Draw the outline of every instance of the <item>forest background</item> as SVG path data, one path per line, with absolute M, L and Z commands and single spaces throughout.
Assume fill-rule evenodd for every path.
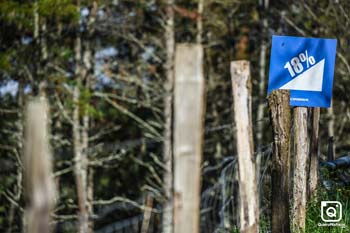
M 141 220 L 135 216 L 143 215 L 148 197 L 152 197 L 154 211 L 152 221 L 154 233 L 161 229 L 163 208 L 167 201 L 167 170 L 169 154 L 171 150 L 171 135 L 167 134 L 171 128 L 172 59 L 174 55 L 174 43 L 201 43 L 204 48 L 204 65 L 206 85 L 206 100 L 202 187 L 203 192 L 221 182 L 219 178 L 221 170 L 228 158 L 235 157 L 234 129 L 232 107 L 232 92 L 229 68 L 230 61 L 244 59 L 251 61 L 253 88 L 253 118 L 255 151 L 267 152 L 271 149 L 272 135 L 266 100 L 269 59 L 272 35 L 285 35 L 333 38 L 338 39 L 332 108 L 321 110 L 320 127 L 320 145 L 321 159 L 326 159 L 328 138 L 334 136 L 336 157 L 347 153 L 350 147 L 348 136 L 350 130 L 349 79 L 350 2 L 345 0 L 296 0 L 292 1 L 244 0 L 163 0 L 90 0 L 44 0 L 28 1 L 2 0 L 0 4 L 0 224 L 0 232 L 21 232 L 23 225 L 23 211 L 25 204 L 22 182 L 23 170 L 20 159 L 23 147 L 23 114 L 26 101 L 34 96 L 46 96 L 50 105 L 50 136 L 54 165 L 54 175 L 59 193 L 54 216 L 57 232 L 76 232 L 79 227 L 78 215 L 83 209 L 89 216 L 89 229 L 105 232 L 106 227 L 119 223 L 128 224 L 124 219 L 132 219 L 140 224 Z M 218 227 L 221 218 L 218 210 L 214 208 L 212 220 L 202 218 L 202 224 L 209 232 Z M 83 177 L 87 208 L 79 206 L 79 176 Z M 349 197 L 349 186 L 344 186 L 340 192 Z M 84 159 L 78 167 L 75 163 L 77 156 Z M 268 210 L 263 210 L 266 215 L 268 220 Z M 209 220 L 211 227 L 206 226 Z

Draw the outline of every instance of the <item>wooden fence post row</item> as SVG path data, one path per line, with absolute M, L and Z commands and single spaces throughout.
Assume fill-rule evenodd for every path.
M 250 63 L 247 61 L 241 60 L 243 61 L 237 61 L 231 62 L 231 72 L 233 95 L 234 115 L 234 119 L 236 127 L 236 141 L 238 157 L 239 191 L 240 198 L 239 207 L 239 222 L 240 232 L 245 233 L 255 233 L 259 232 L 259 201 L 257 189 L 256 171 L 255 166 L 252 124 L 251 107 L 252 102 L 251 97 L 252 88 L 250 70 Z
M 174 233 L 199 233 L 200 213 L 200 196 L 201 170 L 203 135 L 204 112 L 204 86 L 203 63 L 203 49 L 201 45 L 185 44 L 180 44 L 176 46 L 175 63 L 175 86 L 174 90 L 175 94 L 174 117 L 174 176 Z
M 308 129 L 308 108 L 304 107 L 294 107 L 294 146 L 293 173 L 293 198 L 291 216 L 292 226 L 293 232 L 302 232 L 305 230 L 306 212 L 306 208 L 308 197 L 310 198 L 317 188 L 318 170 L 318 135 L 320 108 L 312 108 L 312 139 L 311 141 Z M 289 176 L 290 172 L 290 145 L 291 117 L 289 103 L 289 92 L 285 90 L 278 90 L 271 93 L 269 97 L 270 114 L 273 127 L 274 141 L 272 179 L 272 233 L 286 232 L 290 232 L 289 214 L 290 182 Z
M 26 207 L 26 222 L 27 224 L 25 233 L 46 233 L 51 232 L 50 219 L 51 210 L 53 209 L 55 200 L 55 186 L 52 174 L 52 159 L 49 146 L 48 119 L 48 105 L 44 98 L 37 98 L 29 102 L 26 109 L 25 132 L 24 150 L 23 159 L 25 178 L 25 190 L 27 202 Z

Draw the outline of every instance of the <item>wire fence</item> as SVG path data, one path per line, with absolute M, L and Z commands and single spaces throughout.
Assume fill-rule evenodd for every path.
M 213 166 L 204 167 L 202 172 L 203 178 L 208 175 L 216 171 L 219 176 L 215 177 L 215 182 L 202 191 L 201 198 L 201 232 L 206 233 L 220 233 L 231 232 L 238 224 L 238 184 L 237 161 L 236 156 L 226 156 L 220 163 Z M 260 148 L 256 154 L 256 156 L 261 156 L 261 164 L 258 169 L 259 169 L 259 190 L 261 199 L 260 206 L 261 214 L 265 214 L 269 204 L 267 203 L 269 193 L 267 192 L 270 178 L 268 170 L 271 165 L 272 146 L 271 144 Z M 99 233 L 140 233 L 143 219 L 143 215 L 141 214 L 112 223 L 96 231 Z M 156 233 L 160 232 L 160 228 L 155 225 L 160 223 L 161 209 L 158 209 L 152 213 L 148 230 L 146 231 L 149 233 Z

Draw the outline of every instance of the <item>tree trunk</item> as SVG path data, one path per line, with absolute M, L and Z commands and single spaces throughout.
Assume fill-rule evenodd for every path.
M 164 144 L 163 159 L 165 163 L 166 170 L 164 174 L 164 190 L 166 201 L 163 208 L 163 233 L 173 233 L 173 200 L 173 189 L 174 184 L 173 177 L 173 154 L 172 139 L 172 135 L 173 107 L 173 97 L 174 75 L 174 60 L 175 46 L 174 23 L 174 12 L 173 8 L 174 4 L 174 0 L 167 0 L 167 11 L 166 30 L 165 34 L 166 50 L 166 79 L 165 88 L 166 94 L 164 102 L 165 102 L 165 107 L 164 111 L 165 119 L 164 140 Z
M 330 108 L 329 106 L 328 110 L 327 108 L 328 124 L 328 137 L 333 137 L 334 135 L 334 117 L 335 119 L 333 108 L 333 102 Z
M 86 136 L 86 129 L 87 119 L 83 116 L 83 125 L 81 125 L 80 97 L 80 89 L 82 85 L 82 80 L 84 76 L 83 72 L 82 63 L 82 59 L 81 55 L 82 53 L 81 38 L 79 34 L 76 39 L 75 46 L 75 73 L 76 83 L 73 90 L 73 101 L 74 105 L 73 114 L 73 137 L 75 168 L 74 168 L 77 191 L 78 202 L 79 212 L 79 233 L 89 233 L 89 216 L 87 190 L 87 168 L 86 145 L 87 141 Z M 80 6 L 77 7 L 80 9 Z
M 263 37 L 261 43 L 260 57 L 259 68 L 259 78 L 260 76 L 259 85 L 259 102 L 257 114 L 257 143 L 258 147 L 262 146 L 263 140 L 264 127 L 264 123 L 263 118 L 264 118 L 265 100 L 266 92 L 265 88 L 266 78 L 265 71 L 266 73 L 266 60 L 267 44 L 266 39 L 268 27 L 268 22 L 266 17 L 262 20 L 263 32 Z
M 82 233 L 88 232 L 88 219 L 89 219 L 87 206 L 87 186 L 86 182 L 87 178 L 86 165 L 86 159 L 82 152 L 83 145 L 81 141 L 80 122 L 79 106 L 80 92 L 79 87 L 75 85 L 73 95 L 73 101 L 75 105 L 73 112 L 73 133 L 74 155 L 74 161 L 75 165 L 74 170 L 77 189 L 78 204 L 79 210 L 79 232 Z
M 79 213 L 79 233 L 88 233 L 93 232 L 93 223 L 92 219 L 93 213 L 93 176 L 94 172 L 92 167 L 89 167 L 88 149 L 89 147 L 89 137 L 90 119 L 88 111 L 89 102 L 81 103 L 81 97 L 80 89 L 84 87 L 86 91 L 90 91 L 90 84 L 93 74 L 93 59 L 94 57 L 91 42 L 94 32 L 94 25 L 98 8 L 97 1 L 93 1 L 88 20 L 86 35 L 83 41 L 80 32 L 77 36 L 75 46 L 75 71 L 76 83 L 73 90 L 73 100 L 74 104 L 73 115 L 73 134 L 74 148 L 75 170 L 74 168 L 77 190 Z M 78 1 L 77 7 L 80 14 L 80 2 Z
M 271 93 L 269 97 L 269 106 L 274 138 L 273 146 L 272 177 L 272 197 L 271 195 L 272 203 L 272 233 L 289 233 L 290 231 L 289 204 L 290 200 L 290 181 L 289 177 L 290 171 L 290 154 L 291 132 L 291 112 L 289 104 L 290 100 L 290 93 L 286 90 L 278 90 Z
M 327 109 L 328 125 L 328 138 L 332 138 L 333 141 L 335 139 L 334 128 L 335 116 L 334 114 L 333 103 L 332 103 L 330 108 Z M 333 145 L 332 149 L 332 153 L 334 157 L 335 155 L 335 148 Z
M 294 110 L 294 173 L 293 182 L 294 180 L 293 191 L 293 212 L 292 216 L 293 226 L 294 232 L 303 232 L 305 228 L 306 207 L 307 191 L 307 170 L 308 166 L 309 146 L 309 140 L 307 123 L 308 121 L 307 107 L 296 107 Z
M 313 108 L 312 111 L 312 126 L 311 145 L 310 158 L 309 179 L 308 193 L 309 199 L 313 196 L 317 188 L 318 180 L 318 173 L 319 153 L 319 124 L 320 112 L 320 108 Z
M 50 151 L 48 126 L 49 120 L 47 103 L 43 98 L 30 101 L 27 107 L 26 114 L 26 120 L 25 124 L 26 128 L 25 133 L 25 137 L 23 161 L 25 174 L 25 188 L 28 202 L 26 208 L 27 222 L 26 233 L 47 233 L 51 232 L 50 217 L 52 209 L 53 210 L 55 198 L 55 186 L 52 174 L 52 159 Z
M 202 43 L 203 31 L 203 21 L 202 19 L 204 7 L 204 0 L 198 0 L 197 8 L 198 14 L 199 15 L 196 20 L 197 26 L 197 31 L 196 40 L 198 44 L 200 44 Z
M 334 152 L 335 148 L 334 144 L 334 140 L 333 136 L 331 137 L 329 137 L 328 140 L 328 148 L 327 157 L 327 161 L 330 162 L 334 160 L 335 160 L 335 156 Z
M 174 200 L 174 233 L 199 233 L 200 217 L 201 166 L 202 156 L 204 111 L 204 86 L 203 63 L 203 50 L 202 45 L 182 44 L 177 46 L 176 50 L 175 67 L 175 104 L 174 153 L 175 160 L 174 165 L 175 176 L 174 189 L 175 193 Z
M 240 231 L 243 233 L 254 233 L 258 232 L 259 226 L 258 227 L 259 213 L 259 199 L 257 189 L 256 173 L 254 159 L 254 150 L 252 129 L 251 106 L 251 93 L 252 89 L 250 71 L 250 63 L 247 61 L 236 61 L 231 63 L 231 73 L 233 93 L 234 113 L 234 118 L 236 126 L 237 150 L 238 156 L 239 178 L 240 210 Z
M 265 38 L 267 33 L 268 23 L 266 16 L 262 21 L 263 27 L 263 36 L 261 44 L 260 56 L 259 73 L 260 78 L 259 83 L 259 101 L 257 113 L 257 131 L 256 135 L 257 143 L 257 150 L 258 154 L 257 155 L 256 164 L 257 180 L 260 181 L 260 172 L 262 152 L 260 148 L 263 146 L 264 128 L 264 123 L 265 101 L 266 92 L 265 88 L 266 78 L 265 74 L 266 70 L 266 59 L 267 45 L 266 38 Z

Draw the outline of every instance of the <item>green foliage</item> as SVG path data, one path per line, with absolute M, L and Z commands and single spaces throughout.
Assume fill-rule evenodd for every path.
M 76 1 L 70 0 L 39 0 L 38 3 L 38 10 L 40 15 L 48 18 L 56 16 L 59 20 L 63 20 L 67 19 L 72 20 L 76 22 L 79 18 L 79 12 L 76 5 L 75 4 Z
M 260 214 L 259 225 L 259 231 L 262 233 L 269 232 L 270 230 L 271 225 L 270 216 L 264 215 L 265 214 L 261 215 Z
M 0 53 L 0 69 L 3 73 L 3 71 L 7 71 L 7 72 L 11 70 L 11 65 L 10 61 L 11 57 L 11 51 L 7 51 L 7 52 Z
M 3 19 L 11 23 L 12 23 L 16 24 L 18 28 L 31 29 L 33 24 L 33 9 L 32 4 L 28 3 L 20 3 L 16 1 L 8 0 L 4 1 L 0 1 L 0 14 Z

